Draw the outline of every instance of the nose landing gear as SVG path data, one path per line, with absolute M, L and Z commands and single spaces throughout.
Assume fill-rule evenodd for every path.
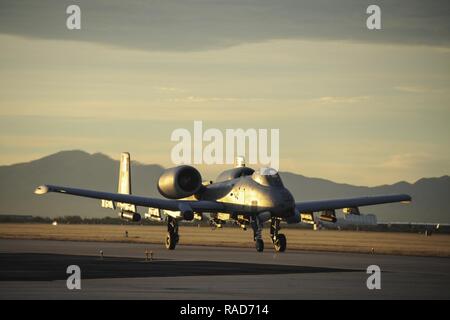
M 286 248 L 287 243 L 286 238 L 284 234 L 278 234 L 277 238 L 274 240 L 273 241 L 274 246 L 275 250 L 275 251 L 279 252 L 283 252 L 287 249 Z
M 278 233 L 280 229 L 280 221 L 278 218 L 272 217 L 271 221 L 271 225 L 270 232 L 272 241 L 274 245 L 275 251 L 279 252 L 283 252 L 286 250 L 287 242 L 286 237 L 283 233 Z
M 270 235 L 276 252 L 285 252 L 287 245 L 286 235 L 279 233 L 280 227 L 280 219 L 272 216 L 271 220 Z M 250 224 L 251 224 L 253 231 L 254 238 L 256 250 L 259 252 L 264 252 L 264 243 L 262 239 L 262 232 L 263 222 L 256 216 L 251 218 Z

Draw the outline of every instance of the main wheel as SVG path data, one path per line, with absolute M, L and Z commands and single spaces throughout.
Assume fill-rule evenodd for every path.
M 257 252 L 262 252 L 264 249 L 264 243 L 262 239 L 256 239 L 255 244 Z
M 283 252 L 286 250 L 287 242 L 286 238 L 284 234 L 278 234 L 277 238 L 274 243 L 275 250 L 278 252 Z
M 168 250 L 174 250 L 178 241 L 178 237 L 176 234 L 168 232 L 166 236 L 165 245 Z

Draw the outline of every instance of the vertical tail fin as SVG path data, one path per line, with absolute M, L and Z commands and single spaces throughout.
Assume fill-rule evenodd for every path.
M 125 194 L 131 194 L 131 183 L 130 154 L 127 152 L 123 152 L 121 155 L 120 163 L 118 187 L 118 193 Z M 136 206 L 132 204 L 122 203 L 118 203 L 115 205 L 123 211 L 136 212 Z
M 127 151 L 121 154 L 120 163 L 119 175 L 118 186 L 118 193 L 123 194 L 131 194 L 131 178 L 130 159 L 130 155 Z M 114 209 L 118 208 L 122 211 L 126 211 L 136 213 L 136 206 L 132 204 L 122 203 L 116 203 L 112 201 L 106 200 L 101 200 L 102 207 L 107 208 Z
M 118 193 L 125 194 L 131 194 L 131 182 L 130 161 L 130 154 L 127 152 L 125 152 L 121 154 L 120 165 L 119 177 L 118 186 Z

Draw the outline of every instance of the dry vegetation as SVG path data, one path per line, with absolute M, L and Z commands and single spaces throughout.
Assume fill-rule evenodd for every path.
M 450 257 L 450 235 L 436 234 L 427 237 L 423 234 L 407 233 L 339 231 L 323 230 L 317 231 L 298 229 L 284 229 L 288 242 L 288 249 L 323 251 L 354 252 L 362 252 L 367 253 L 374 249 L 375 253 L 410 255 Z M 27 239 L 39 239 L 93 241 L 131 242 L 142 243 L 163 243 L 166 231 L 165 226 L 97 225 L 61 225 L 55 226 L 43 224 L 14 224 L 6 223 L 0 225 L 0 238 Z M 238 228 L 227 228 L 212 230 L 207 227 L 180 226 L 180 245 L 202 245 L 240 247 L 253 247 L 252 234 L 251 230 L 243 231 Z M 271 249 L 268 228 L 265 228 L 264 233 L 267 249 Z M 127 229 L 129 237 L 124 237 Z

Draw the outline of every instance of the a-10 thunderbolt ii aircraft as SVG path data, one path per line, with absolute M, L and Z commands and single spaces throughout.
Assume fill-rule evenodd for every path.
M 290 192 L 285 187 L 278 173 L 274 169 L 255 170 L 245 166 L 244 158 L 238 158 L 236 167 L 222 172 L 214 182 L 203 182 L 199 171 L 191 166 L 183 165 L 165 170 L 157 182 L 157 188 L 164 199 L 133 195 L 131 194 L 130 153 L 121 153 L 118 193 L 113 193 L 51 185 L 43 185 L 36 188 L 35 193 L 42 194 L 53 192 L 91 198 L 100 199 L 103 207 L 119 210 L 119 216 L 124 219 L 137 222 L 141 220 L 141 216 L 136 209 L 136 205 L 149 208 L 144 218 L 167 223 L 168 230 L 165 243 L 167 249 L 173 250 L 179 241 L 178 222 L 184 220 L 188 221 L 208 219 L 212 225 L 220 226 L 227 221 L 232 221 L 245 229 L 249 224 L 252 228 L 256 249 L 259 253 L 265 249 L 261 234 L 264 222 L 270 221 L 270 235 L 276 251 L 281 252 L 285 251 L 287 242 L 284 234 L 280 233 L 280 222 L 285 220 L 288 224 L 303 222 L 314 224 L 314 212 L 320 212 L 319 220 L 329 222 L 336 222 L 335 209 L 343 209 L 344 213 L 360 215 L 358 207 L 364 206 L 397 202 L 409 202 L 412 198 L 408 195 L 389 195 L 300 202 L 296 202 Z

